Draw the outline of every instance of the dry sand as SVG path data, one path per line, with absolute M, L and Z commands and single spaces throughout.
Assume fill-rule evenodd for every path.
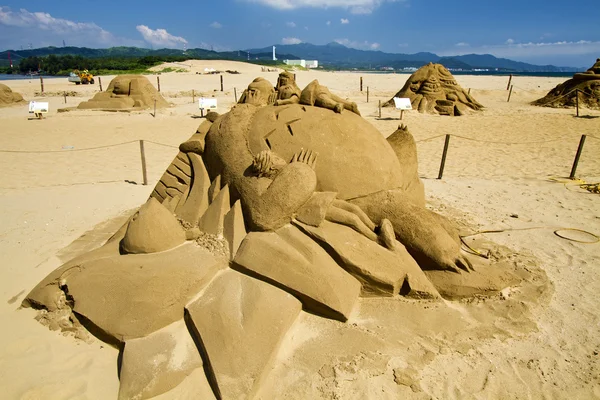
M 413 302 L 399 298 L 364 299 L 346 325 L 305 314 L 295 325 L 262 392 L 262 398 L 313 399 L 413 398 L 418 399 L 600 399 L 600 309 L 600 244 L 582 244 L 555 237 L 552 227 L 580 228 L 600 235 L 600 196 L 550 179 L 568 176 L 581 134 L 589 134 L 576 175 L 589 182 L 600 182 L 600 111 L 582 110 L 583 118 L 574 118 L 575 110 L 534 107 L 529 104 L 567 78 L 514 77 L 512 99 L 507 103 L 506 77 L 456 76 L 457 82 L 486 107 L 484 111 L 460 117 L 446 117 L 407 112 L 403 117 L 418 142 L 419 170 L 425 184 L 430 207 L 469 226 L 470 230 L 545 227 L 486 235 L 487 247 L 499 258 L 547 273 L 550 285 L 541 278 L 521 288 L 511 288 L 496 298 L 442 303 Z M 118 113 L 87 111 L 56 113 L 64 105 L 63 91 L 74 92 L 65 105 L 72 108 L 98 91 L 98 85 L 74 86 L 64 78 L 44 80 L 46 95 L 40 95 L 39 79 L 4 82 L 27 100 L 50 101 L 50 111 L 43 120 L 30 120 L 26 106 L 0 109 L 0 150 L 56 151 L 60 153 L 0 153 L 0 205 L 2 209 L 0 252 L 3 256 L 0 317 L 0 383 L 5 399 L 102 399 L 117 398 L 117 351 L 94 339 L 90 344 L 49 330 L 34 320 L 36 311 L 17 308 L 27 292 L 47 274 L 69 258 L 104 241 L 132 209 L 142 204 L 176 153 L 176 146 L 190 136 L 202 120 L 191 95 L 218 98 L 220 112 L 226 112 L 234 102 L 234 86 L 238 96 L 252 79 L 261 75 L 276 84 L 277 74 L 249 64 L 218 61 L 184 61 L 186 72 L 161 74 L 161 94 L 175 106 L 157 112 Z M 409 74 L 362 74 L 366 91 L 359 92 L 359 73 L 296 72 L 300 88 L 316 78 L 333 92 L 357 102 L 362 115 L 387 136 L 399 125 L 398 112 L 385 108 L 378 119 L 377 101 L 386 101 L 402 87 Z M 142 139 L 174 147 L 145 142 L 149 184 L 143 187 L 138 142 L 87 151 L 69 151 L 133 141 Z M 445 133 L 452 136 L 443 180 L 436 180 Z M 224 93 L 218 75 L 197 75 L 206 68 L 240 71 L 241 75 L 224 74 Z M 186 398 L 192 380 L 162 398 Z M 105 89 L 112 77 L 101 77 Z

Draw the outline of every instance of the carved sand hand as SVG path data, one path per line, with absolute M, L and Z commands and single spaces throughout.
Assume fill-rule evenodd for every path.
M 314 170 L 318 156 L 318 153 L 311 150 L 307 150 L 301 149 L 301 151 L 295 154 L 292 158 L 291 163 L 298 162 L 307 164 L 309 166 Z
M 253 161 L 252 168 L 255 173 L 259 176 L 263 176 L 268 174 L 270 172 L 273 165 L 273 160 L 271 152 L 267 150 L 265 150 L 256 155 Z

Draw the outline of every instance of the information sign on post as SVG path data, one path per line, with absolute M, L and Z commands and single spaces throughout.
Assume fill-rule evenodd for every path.
M 41 102 L 31 101 L 29 104 L 29 113 L 33 113 L 37 118 L 42 119 L 42 114 L 44 114 L 48 112 L 49 107 L 48 102 Z
M 204 114 L 204 110 L 213 111 L 217 109 L 217 99 L 215 98 L 199 98 L 199 108 L 201 112 L 202 117 Z
M 412 110 L 411 102 L 409 98 L 402 98 L 394 97 L 395 108 L 400 110 L 400 120 L 404 119 L 403 118 L 403 114 L 404 110 Z

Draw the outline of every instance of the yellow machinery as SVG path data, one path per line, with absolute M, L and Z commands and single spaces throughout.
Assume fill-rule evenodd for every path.
M 87 70 L 80 71 L 78 70 L 74 70 L 74 71 L 70 73 L 70 75 L 68 79 L 69 82 L 73 82 L 78 85 L 81 84 L 94 84 L 94 78 L 92 74 Z

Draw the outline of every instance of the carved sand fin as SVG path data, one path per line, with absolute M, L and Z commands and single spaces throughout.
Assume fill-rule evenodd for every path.
M 178 194 L 173 196 L 166 199 L 162 202 L 162 205 L 166 208 L 172 213 L 174 214 L 177 207 L 180 201 L 182 196 Z
M 225 216 L 230 209 L 230 198 L 228 185 L 225 185 L 220 191 L 219 193 L 198 222 L 198 226 L 200 230 L 206 233 L 217 235 L 223 235 L 224 221 Z
M 208 190 L 208 195 L 209 203 L 212 203 L 219 193 L 221 189 L 221 177 L 219 174 L 211 183 L 210 187 Z
M 225 216 L 224 221 L 223 234 L 229 245 L 230 255 L 230 259 L 233 259 L 242 241 L 246 236 L 247 234 L 240 200 L 237 200 Z
M 207 210 L 209 205 L 208 196 L 208 191 L 210 183 L 210 179 L 206 170 L 202 157 L 194 153 L 188 153 L 187 156 L 191 162 L 193 179 L 192 177 L 192 184 L 187 198 L 184 204 L 177 212 L 178 217 L 187 222 L 195 226 L 197 223 L 201 215 Z

